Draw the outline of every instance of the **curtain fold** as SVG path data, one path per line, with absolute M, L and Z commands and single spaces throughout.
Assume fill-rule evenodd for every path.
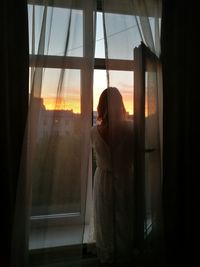
M 54 1 L 32 1 L 28 4 L 29 24 L 29 51 L 30 55 L 29 104 L 29 109 L 23 150 L 21 158 L 21 169 L 18 184 L 18 191 L 13 236 L 12 266 L 28 266 L 34 263 L 36 259 L 43 264 L 48 263 L 51 259 L 58 262 L 62 259 L 57 256 L 56 247 L 60 247 L 65 252 L 64 261 L 79 265 L 81 260 L 84 240 L 85 210 L 87 187 L 87 179 L 89 171 L 90 145 L 90 138 L 89 131 L 92 119 L 92 99 L 94 44 L 95 10 L 94 1 L 69 1 L 63 6 Z M 86 25 L 91 25 L 92 36 L 87 36 Z M 24 256 L 19 258 L 20 252 Z M 49 254 L 52 249 L 53 253 Z
M 148 46 L 151 51 L 159 57 L 161 52 L 160 49 L 160 25 L 159 16 L 161 19 L 161 15 L 162 5 L 161 1 L 148 1 L 144 0 L 142 1 L 133 1 L 134 9 L 138 15 L 139 24 L 138 22 L 138 24 L 141 29 L 141 30 L 143 37 L 143 42 Z

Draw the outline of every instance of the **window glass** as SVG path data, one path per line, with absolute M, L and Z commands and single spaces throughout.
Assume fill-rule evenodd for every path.
M 95 52 L 95 57 L 98 58 L 105 58 L 105 42 L 103 28 L 103 21 L 102 14 L 101 12 L 97 12 L 96 23 L 96 35 Z
M 122 95 L 124 103 L 126 110 L 129 114 L 129 115 L 133 115 L 133 93 L 134 79 L 134 75 L 133 71 L 109 71 L 110 77 L 110 84 L 113 86 L 117 87 L 120 91 Z
M 33 5 L 28 5 L 29 23 L 29 48 L 30 54 L 37 54 L 52 55 L 61 56 L 65 55 L 78 57 L 83 56 L 83 10 L 78 10 L 72 9 L 71 14 L 71 22 L 70 19 L 70 9 L 65 8 L 47 7 L 47 13 L 45 26 L 42 27 L 45 32 L 45 36 L 41 38 L 42 26 L 42 22 L 45 21 L 44 10 L 44 6 L 35 5 L 35 12 L 34 25 L 33 22 Z M 65 52 L 66 48 L 67 38 L 69 38 L 67 53 Z M 68 35 L 68 30 L 70 34 Z
M 65 70 L 65 74 L 63 82 L 63 92 L 56 99 L 58 81 L 61 69 L 46 69 L 43 75 L 42 89 L 41 98 L 33 98 L 30 100 L 35 102 L 35 110 L 39 111 L 36 138 L 36 147 L 33 161 L 32 178 L 32 215 L 39 215 L 80 212 L 81 185 L 80 176 L 80 148 L 81 150 L 80 132 L 80 70 Z
M 106 31 L 107 39 L 108 53 L 108 57 L 112 59 L 125 59 L 129 60 L 133 59 L 133 51 L 134 47 L 138 47 L 141 42 L 141 38 L 139 33 L 135 16 L 118 14 L 106 13 L 105 14 L 105 19 Z

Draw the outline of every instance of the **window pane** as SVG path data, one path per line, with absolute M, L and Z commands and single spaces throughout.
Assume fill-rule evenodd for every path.
M 43 81 L 42 85 L 41 98 L 34 98 L 30 100 L 36 102 L 35 109 L 39 109 L 38 121 L 36 127 L 36 145 L 33 162 L 32 177 L 32 215 L 40 215 L 77 212 L 80 212 L 80 168 L 80 148 L 81 150 L 80 132 L 80 70 L 66 70 L 63 81 L 62 92 L 58 93 L 58 81 L 61 70 L 57 69 L 46 69 L 43 75 Z
M 96 35 L 95 52 L 95 57 L 98 58 L 105 58 L 105 46 L 104 42 L 105 42 L 103 30 L 103 23 L 102 14 L 101 12 L 97 12 L 96 23 Z
M 159 158 L 160 160 L 160 149 L 159 126 L 159 120 L 158 113 L 159 115 L 158 106 L 158 85 L 157 66 L 154 61 L 146 58 L 145 63 L 146 70 L 145 75 L 145 147 L 148 151 L 145 155 L 145 180 L 146 212 L 146 218 L 145 225 L 146 229 L 149 228 L 147 234 L 152 229 L 152 225 L 154 222 L 154 218 L 155 208 L 157 204 L 157 198 L 160 191 L 160 176 L 161 174 Z
M 47 7 L 47 12 L 46 21 L 45 23 L 44 6 L 35 5 L 35 11 L 33 9 L 33 5 L 28 5 L 29 25 L 29 48 L 30 54 L 37 54 L 52 55 L 63 56 L 63 55 L 79 57 L 79 56 L 83 56 L 83 10 L 72 10 L 65 8 Z M 33 23 L 33 17 L 34 12 L 35 12 L 34 21 Z M 43 37 L 42 33 L 42 29 L 45 33 Z M 71 21 L 70 18 L 70 11 L 71 13 Z
M 93 108 L 94 114 L 96 114 L 98 102 L 100 95 L 102 92 L 107 86 L 106 74 L 106 70 L 94 70 L 93 88 Z
M 138 29 L 137 23 L 135 17 L 136 16 L 117 14 L 105 13 L 105 21 L 107 38 L 108 52 L 108 57 L 112 59 L 125 59 L 129 60 L 133 59 L 133 51 L 134 47 L 138 47 L 141 42 L 141 38 Z
M 124 103 L 126 110 L 129 114 L 129 115 L 133 115 L 133 77 L 134 79 L 133 75 L 134 75 L 133 71 L 111 71 L 109 72 L 110 76 L 110 84 L 113 86 L 117 87 L 120 91 L 122 95 Z

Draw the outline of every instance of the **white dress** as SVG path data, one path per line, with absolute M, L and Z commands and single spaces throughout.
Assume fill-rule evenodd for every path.
M 101 262 L 113 262 L 113 260 L 124 255 L 126 257 L 127 253 L 131 252 L 133 237 L 133 176 L 133 132 L 131 127 L 125 127 L 120 139 L 116 146 L 112 150 L 101 136 L 96 125 L 91 130 L 91 136 L 92 144 L 96 157 L 96 165 L 97 165 L 94 176 L 93 198 L 94 226 L 95 239 L 96 241 L 97 255 Z

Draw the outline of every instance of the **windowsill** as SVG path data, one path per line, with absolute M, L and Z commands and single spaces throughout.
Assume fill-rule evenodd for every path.
M 44 228 L 39 228 L 31 230 L 29 241 L 29 250 L 42 249 L 59 247 L 64 246 L 71 246 L 75 245 L 86 244 L 88 239 L 89 229 L 89 225 L 86 225 L 84 231 L 84 235 L 82 239 L 83 226 L 81 225 L 67 225 L 65 226 L 48 226 L 44 231 Z
M 79 266 L 81 257 L 82 266 L 93 266 L 99 262 L 96 255 L 96 248 L 95 243 L 88 244 L 89 225 L 86 224 L 83 238 L 82 239 L 83 227 L 84 226 L 76 224 L 77 225 L 55 226 L 48 226 L 45 232 L 43 228 L 38 228 L 31 231 L 29 242 L 29 259 L 30 267 L 35 266 L 62 267 L 67 266 L 70 262 L 71 266 Z M 77 265 L 77 260 L 79 263 Z

